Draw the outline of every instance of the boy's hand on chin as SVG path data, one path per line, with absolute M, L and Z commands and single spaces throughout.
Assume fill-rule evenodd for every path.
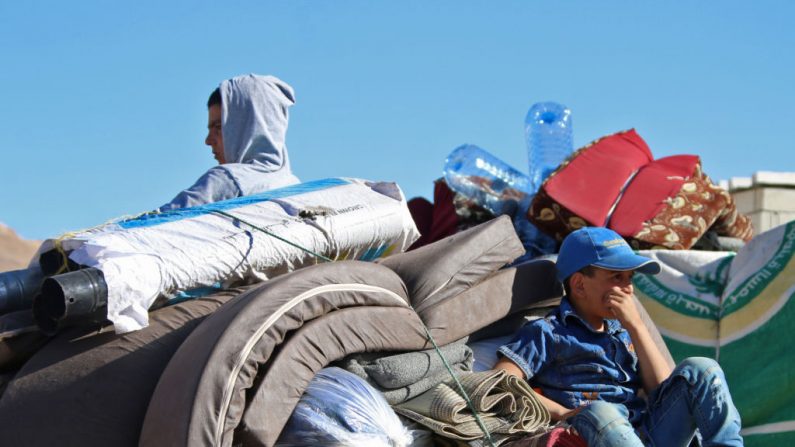
M 615 286 L 606 294 L 607 306 L 613 314 L 625 328 L 629 329 L 643 323 L 638 312 L 632 293 L 628 293 Z

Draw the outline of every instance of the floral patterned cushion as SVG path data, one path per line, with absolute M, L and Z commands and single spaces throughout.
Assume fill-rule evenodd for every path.
M 668 249 L 690 249 L 710 227 L 720 235 L 740 238 L 747 241 L 754 235 L 748 217 L 738 213 L 733 200 L 729 193 L 713 183 L 702 171 L 699 158 L 691 155 L 680 155 L 653 160 L 646 144 L 633 129 L 605 137 L 575 152 L 544 182 L 528 211 L 528 218 L 541 230 L 560 241 L 571 232 L 584 226 L 607 226 L 622 234 L 635 249 L 663 248 Z

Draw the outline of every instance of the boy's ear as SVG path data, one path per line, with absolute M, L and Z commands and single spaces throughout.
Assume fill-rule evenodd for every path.
M 573 294 L 578 297 L 584 293 L 584 284 L 583 279 L 584 275 L 580 272 L 576 272 L 571 276 L 569 281 L 572 293 Z

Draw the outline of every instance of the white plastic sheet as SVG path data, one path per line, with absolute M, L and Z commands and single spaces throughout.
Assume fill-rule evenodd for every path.
M 314 255 L 253 228 L 243 222 L 248 222 L 310 251 L 335 260 L 346 259 L 372 260 L 405 250 L 419 235 L 406 205 L 405 198 L 396 183 L 337 178 L 305 183 L 250 196 L 112 223 L 74 236 L 62 242 L 63 247 L 72 253 L 68 257 L 79 264 L 100 269 L 108 285 L 108 319 L 113 322 L 118 334 L 147 327 L 148 310 L 158 296 L 182 290 L 253 278 L 262 280 L 320 261 Z M 48 240 L 43 249 L 54 246 Z M 235 219 L 218 213 L 233 215 Z

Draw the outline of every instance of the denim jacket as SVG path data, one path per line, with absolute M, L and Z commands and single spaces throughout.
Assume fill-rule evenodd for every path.
M 544 318 L 529 322 L 522 327 L 510 343 L 499 348 L 498 352 L 514 362 L 525 374 L 531 386 L 540 390 L 544 396 L 568 408 L 575 408 L 594 400 L 601 400 L 626 406 L 631 424 L 638 422 L 646 404 L 636 393 L 643 387 L 638 368 L 638 361 L 630 336 L 617 320 L 605 320 L 606 327 L 604 332 L 597 332 L 577 314 L 565 296 L 559 307 Z

